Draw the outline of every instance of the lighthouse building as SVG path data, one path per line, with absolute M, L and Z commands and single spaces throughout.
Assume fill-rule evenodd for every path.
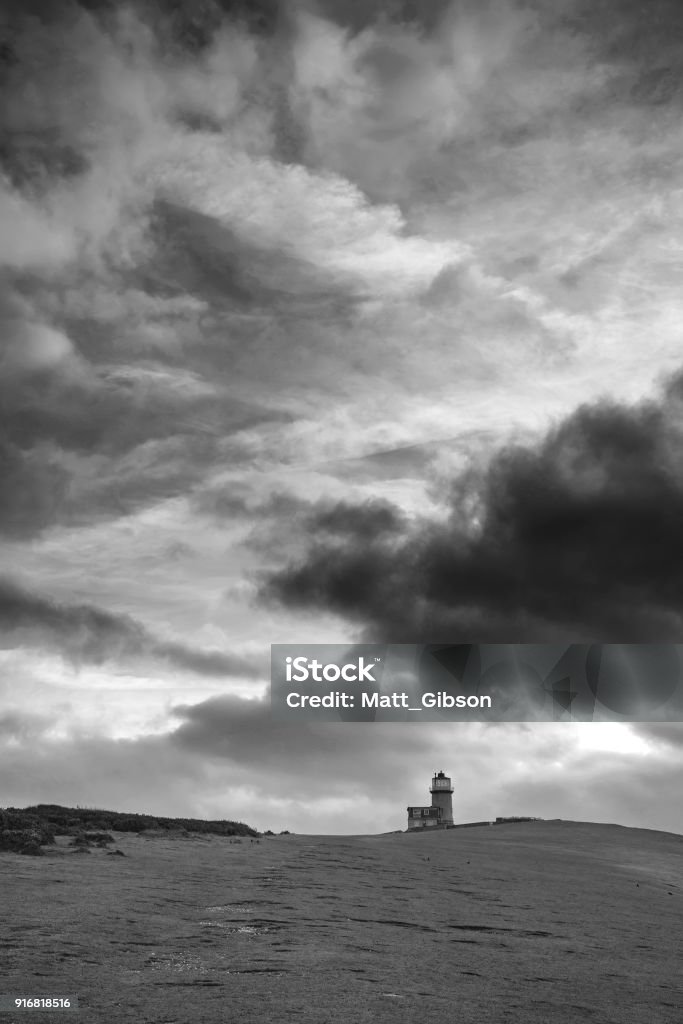
M 432 799 L 430 806 L 416 806 L 408 807 L 408 829 L 412 830 L 430 827 L 447 827 L 453 825 L 453 818 L 452 799 L 453 789 L 450 778 L 440 771 L 433 775 L 430 791 Z

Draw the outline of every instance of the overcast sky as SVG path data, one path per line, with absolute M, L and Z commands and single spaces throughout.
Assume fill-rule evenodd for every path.
M 678 725 L 282 725 L 271 722 L 268 701 L 269 644 L 291 642 L 680 641 L 683 636 L 683 357 L 681 353 L 683 242 L 683 8 L 672 0 L 516 0 L 209 0 L 205 3 L 20 0 L 3 6 L 0 105 L 0 409 L 0 805 L 55 802 L 155 813 L 235 818 L 265 830 L 373 832 L 404 827 L 406 805 L 425 802 L 433 770 L 451 772 L 457 821 L 519 813 L 682 830 L 683 731 Z

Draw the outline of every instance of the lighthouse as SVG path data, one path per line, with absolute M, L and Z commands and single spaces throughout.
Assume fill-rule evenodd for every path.
M 450 777 L 446 776 L 442 770 L 434 774 L 430 791 L 432 798 L 432 806 L 441 810 L 439 823 L 443 825 L 453 825 L 453 816 L 452 799 L 453 789 Z
M 432 797 L 431 806 L 408 807 L 408 829 L 411 830 L 430 827 L 442 827 L 453 826 L 453 818 L 452 799 L 453 789 L 450 777 L 446 776 L 444 772 L 440 771 L 433 775 L 430 791 Z

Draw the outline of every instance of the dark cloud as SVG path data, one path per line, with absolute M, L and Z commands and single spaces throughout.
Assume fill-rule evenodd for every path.
M 263 666 L 254 659 L 248 660 L 221 651 L 206 651 L 183 644 L 160 640 L 131 616 L 113 613 L 89 604 L 62 604 L 29 592 L 6 580 L 0 582 L 0 630 L 5 637 L 4 643 L 11 646 L 13 642 L 56 649 L 76 665 L 83 663 L 127 662 L 146 658 L 157 659 L 179 669 L 210 677 L 240 677 L 254 679 L 263 677 Z
M 232 230 L 218 219 L 167 201 L 159 201 L 155 204 L 151 232 L 155 254 L 142 271 L 149 290 L 156 288 L 167 293 L 173 288 L 180 296 L 190 293 L 210 302 L 213 312 L 229 309 L 237 313 L 265 313 L 281 318 L 303 316 L 319 321 L 327 319 L 348 321 L 356 303 L 348 289 L 314 264 L 282 250 L 261 246 Z M 223 338 L 223 355 L 230 341 Z M 240 348 L 244 346 L 245 338 L 240 338 Z
M 229 762 L 246 774 L 270 779 L 269 787 L 284 797 L 298 783 L 310 796 L 340 795 L 364 791 L 371 773 L 375 787 L 389 790 L 402 782 L 408 788 L 411 772 L 408 762 L 411 757 L 427 756 L 432 745 L 429 727 L 392 725 L 357 726 L 346 723 L 284 723 L 274 721 L 268 700 L 246 700 L 231 694 L 208 699 L 192 706 L 182 705 L 174 707 L 174 714 L 180 723 L 170 736 L 171 742 L 180 749 Z M 368 728 L 372 728 L 374 743 L 369 743 Z
M 202 0 L 201 4 L 189 0 L 130 0 L 129 6 L 139 17 L 157 28 L 164 27 L 170 29 L 177 42 L 193 52 L 206 46 L 223 23 L 227 21 L 243 24 L 251 31 L 268 34 L 276 29 L 286 11 L 286 5 L 280 0 Z M 106 24 L 121 7 L 117 0 L 8 0 L 4 3 L 5 15 L 14 19 L 29 18 L 42 22 L 59 21 L 74 16 L 79 12 L 84 12 Z
M 387 501 L 371 500 L 359 506 L 344 502 L 333 504 L 320 502 L 312 518 L 318 532 L 334 536 L 353 537 L 360 541 L 370 540 L 374 538 L 400 529 L 405 524 L 405 517 Z
M 99 452 L 112 456 L 126 454 L 145 442 L 175 437 L 204 438 L 222 437 L 264 422 L 285 418 L 283 414 L 225 395 L 218 386 L 214 387 L 191 374 L 180 373 L 176 379 L 173 368 L 158 362 L 140 360 L 135 363 L 111 367 L 79 376 L 50 372 L 27 373 L 21 379 L 6 377 L 2 386 L 2 398 L 7 417 L 3 430 L 9 442 L 28 449 L 47 437 L 60 447 L 78 452 Z
M 240 24 L 256 35 L 268 37 L 278 32 L 286 24 L 288 12 L 286 0 L 204 0 L 201 4 L 188 0 L 137 0 L 138 8 L 142 17 L 157 25 L 160 20 L 171 36 L 183 49 L 193 52 L 203 49 L 210 44 L 218 30 L 227 23 Z
M 405 518 L 399 510 L 386 501 L 374 499 L 357 506 L 349 502 L 336 502 L 325 498 L 312 503 L 292 493 L 276 491 L 264 499 L 237 484 L 199 490 L 193 503 L 198 513 L 214 517 L 222 523 L 235 519 L 252 525 L 242 544 L 257 553 L 260 561 L 277 559 L 284 547 L 291 552 L 305 550 L 313 533 L 332 539 L 347 538 L 353 533 L 360 540 L 370 541 L 378 532 L 399 528 Z
M 439 25 L 453 4 L 453 0 L 318 0 L 317 4 L 311 4 L 327 17 L 355 32 L 359 32 L 380 21 L 384 21 L 412 25 L 430 32 Z
M 238 481 L 224 485 L 220 485 L 198 490 L 194 496 L 193 505 L 199 513 L 214 516 L 219 519 L 244 518 L 257 522 L 274 520 L 288 522 L 290 526 L 304 516 L 308 517 L 312 514 L 309 504 L 289 492 L 274 492 L 265 499 L 252 493 L 248 487 Z
M 16 537 L 30 537 L 53 523 L 59 518 L 62 506 L 68 490 L 69 475 L 54 457 L 54 453 L 48 446 L 38 447 L 26 453 L 17 446 L 6 441 L 0 437 L 0 533 Z
M 198 490 L 194 497 L 194 506 L 198 512 L 215 517 L 220 520 L 245 519 L 255 524 L 247 543 L 263 552 L 281 547 L 285 529 L 288 543 L 293 543 L 300 537 L 309 537 L 312 531 L 332 537 L 355 535 L 359 538 L 371 539 L 379 532 L 397 529 L 406 521 L 403 513 L 388 502 L 380 499 L 371 499 L 360 505 L 326 499 L 310 502 L 290 492 L 276 491 L 264 498 L 243 483 L 237 481 L 227 484 Z
M 291 607 L 324 607 L 364 626 L 371 637 L 387 641 L 549 641 L 555 638 L 634 642 L 680 640 L 683 590 L 679 568 L 683 561 L 683 485 L 680 475 L 683 378 L 673 379 L 660 402 L 629 407 L 607 402 L 582 407 L 552 429 L 537 447 L 510 447 L 498 452 L 485 470 L 459 478 L 451 489 L 448 518 L 438 522 L 422 520 L 412 525 L 370 506 L 337 507 L 334 536 L 330 536 L 331 511 L 318 511 L 310 524 L 311 540 L 304 560 L 269 575 L 262 594 Z
M 0 535 L 30 538 L 57 524 L 82 525 L 126 515 L 166 499 L 191 491 L 205 476 L 209 468 L 222 463 L 227 437 L 250 427 L 288 419 L 286 415 L 237 401 L 190 402 L 181 417 L 182 400 L 159 396 L 158 418 L 155 428 L 154 398 L 145 415 L 143 394 L 147 390 L 141 381 L 131 381 L 129 392 L 140 392 L 140 402 L 127 418 L 120 400 L 109 394 L 109 400 L 99 404 L 90 391 L 88 403 L 72 405 L 66 399 L 50 408 L 40 405 L 38 393 L 34 393 L 35 406 L 18 409 L 21 388 L 16 389 L 17 414 L 7 426 L 5 438 L 0 429 Z M 238 449 L 231 454 L 235 464 L 241 460 Z
M 647 5 L 637 0 L 611 0 L 610 4 L 596 5 L 587 0 L 572 0 L 561 14 L 566 23 L 574 29 L 586 32 L 611 56 L 625 61 L 640 60 L 662 64 L 667 53 L 680 50 L 683 25 L 683 11 L 677 0 L 651 0 Z
M 150 654 L 168 661 L 178 668 L 185 669 L 200 675 L 219 678 L 232 677 L 236 676 L 251 679 L 264 679 L 268 672 L 267 662 L 255 658 L 249 659 L 216 651 L 205 651 L 182 644 L 154 641 L 150 648 Z

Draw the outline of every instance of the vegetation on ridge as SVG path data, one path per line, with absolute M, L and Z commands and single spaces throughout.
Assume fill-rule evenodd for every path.
M 48 804 L 40 804 L 23 809 L 11 808 L 0 809 L 0 850 L 9 850 L 34 855 L 43 853 L 42 846 L 53 843 L 57 835 L 79 836 L 86 830 L 103 833 L 110 830 L 138 833 L 149 830 L 235 836 L 257 837 L 260 833 L 244 823 L 225 820 L 206 821 L 201 819 L 160 817 L 135 813 L 129 813 L 82 807 L 71 808 Z

